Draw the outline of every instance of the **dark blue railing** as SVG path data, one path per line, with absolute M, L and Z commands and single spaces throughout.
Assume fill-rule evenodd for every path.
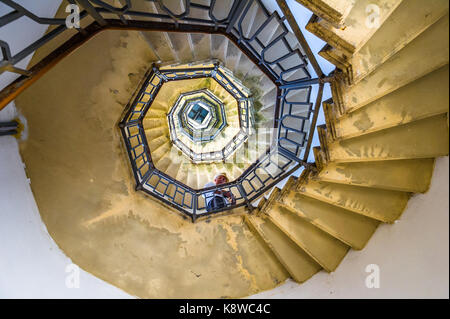
M 230 191 L 235 195 L 236 203 L 220 211 L 227 210 L 245 205 L 251 208 L 251 203 L 306 162 L 321 101 L 323 85 L 320 79 L 312 78 L 308 68 L 308 61 L 312 61 L 317 74 L 316 63 L 306 43 L 290 32 L 286 20 L 292 21 L 284 3 L 281 7 L 282 16 L 278 11 L 270 12 L 260 0 L 211 0 L 208 5 L 186 0 L 178 8 L 171 6 L 174 2 L 159 0 L 150 0 L 139 2 L 124 0 L 122 7 L 114 7 L 101 0 L 68 0 L 69 4 L 77 4 L 84 9 L 80 13 L 81 26 L 76 34 L 48 56 L 27 70 L 19 68 L 17 64 L 36 50 L 68 30 L 64 19 L 38 17 L 24 7 L 11 0 L 0 0 L 4 4 L 12 10 L 0 18 L 0 28 L 6 26 L 23 17 L 29 18 L 38 23 L 57 27 L 12 56 L 9 43 L 0 40 L 2 59 L 0 63 L 0 72 L 15 72 L 21 76 L 0 92 L 0 109 L 8 103 L 59 60 L 98 32 L 109 29 L 125 29 L 176 32 L 198 32 L 224 35 L 236 45 L 277 87 L 277 97 L 273 107 L 275 116 L 273 126 L 276 130 L 275 143 L 236 180 L 215 188 Z M 142 125 L 142 120 L 151 103 L 137 101 L 128 111 L 120 125 L 136 181 L 136 188 L 148 193 L 189 216 L 192 220 L 215 213 L 206 211 L 204 196 L 210 189 L 195 190 L 172 178 L 154 167 Z M 136 96 L 146 96 L 150 102 L 155 98 L 161 83 L 170 79 L 175 74 L 161 71 L 147 74 L 149 91 L 140 91 Z M 188 78 L 209 76 L 218 69 L 201 68 L 196 70 L 192 69 L 181 77 Z M 312 85 L 319 85 L 318 97 L 314 106 L 310 101 Z M 249 127 L 249 112 L 238 117 L 245 123 L 241 127 Z M 233 83 L 223 83 L 224 87 L 234 91 Z M 92 24 L 86 25 L 88 15 L 95 20 Z M 104 14 L 114 15 L 118 18 L 104 18 Z

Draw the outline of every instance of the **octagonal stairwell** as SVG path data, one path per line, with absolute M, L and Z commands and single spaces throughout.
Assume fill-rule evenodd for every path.
M 220 151 L 227 147 L 233 137 L 237 136 L 240 130 L 240 124 L 237 100 L 213 79 L 191 79 L 165 83 L 158 92 L 154 101 L 156 108 L 151 106 L 143 121 L 150 150 L 155 167 L 183 183 L 193 188 L 201 188 L 209 181 L 214 180 L 214 175 L 225 172 L 231 181 L 239 177 L 246 168 L 260 157 L 270 147 L 273 136 L 273 129 L 267 126 L 272 125 L 273 117 L 273 110 L 269 118 L 252 120 L 257 127 L 256 136 L 248 135 L 248 141 L 238 148 L 232 157 L 220 158 L 215 161 L 207 163 L 193 163 L 186 154 L 180 157 L 180 150 L 172 141 L 170 135 L 170 127 L 166 118 L 170 112 L 178 98 L 179 94 L 201 90 L 208 89 L 224 103 L 226 126 L 214 139 L 206 143 L 192 142 L 189 137 L 178 130 L 177 138 L 192 151 L 199 153 L 204 153 Z

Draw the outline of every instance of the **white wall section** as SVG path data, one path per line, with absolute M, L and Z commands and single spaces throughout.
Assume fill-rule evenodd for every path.
M 0 282 L 0 298 L 126 298 L 130 296 L 119 289 L 112 286 L 90 274 L 80 270 L 79 283 L 79 288 L 67 288 L 66 281 L 75 272 L 66 272 L 66 267 L 71 264 L 71 260 L 59 249 L 48 233 L 39 213 L 19 154 L 17 141 L 13 136 L 0 137 Z

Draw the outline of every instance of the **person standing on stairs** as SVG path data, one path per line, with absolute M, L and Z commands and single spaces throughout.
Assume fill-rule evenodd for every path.
M 222 208 L 226 207 L 229 204 L 233 205 L 237 202 L 232 192 L 223 190 L 214 190 L 216 191 L 211 191 L 204 194 L 203 195 L 205 199 L 206 203 L 206 208 L 208 212 Z M 204 188 L 212 187 L 221 185 L 227 183 L 229 180 L 225 173 L 220 173 L 214 177 L 214 182 L 210 182 L 205 185 Z

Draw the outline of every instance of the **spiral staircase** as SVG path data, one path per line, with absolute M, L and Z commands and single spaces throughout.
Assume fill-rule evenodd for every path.
M 50 233 L 62 250 L 84 269 L 134 295 L 153 298 L 196 297 L 241 297 L 274 287 L 290 277 L 300 284 L 320 271 L 334 272 L 350 249 L 362 250 L 381 223 L 393 223 L 400 218 L 411 195 L 428 191 L 436 157 L 448 156 L 448 0 L 357 0 L 297 0 L 314 13 L 305 28 L 327 43 L 319 54 L 337 67 L 330 76 L 312 77 L 314 62 L 301 42 L 295 27 L 286 28 L 289 16 L 280 19 L 280 12 L 267 9 L 261 1 L 196 1 L 190 8 L 196 19 L 207 18 L 206 7 L 210 6 L 219 12 L 242 11 L 230 23 L 238 23 L 247 51 L 243 51 L 239 42 L 221 34 L 191 29 L 193 33 L 142 31 L 108 31 L 100 33 L 61 62 L 16 98 L 16 104 L 29 121 L 29 140 L 22 143 L 21 149 L 41 215 Z M 181 93 L 206 88 L 227 103 L 232 101 L 223 87 L 203 78 L 166 82 L 142 116 L 140 131 L 148 142 L 148 156 L 143 159 L 130 153 L 132 135 L 110 132 L 142 96 L 139 92 L 150 66 L 177 68 L 184 76 L 198 67 L 199 61 L 219 61 L 250 90 L 255 103 L 256 123 L 259 128 L 276 128 L 275 140 L 265 135 L 261 145 L 250 137 L 239 154 L 231 160 L 196 163 L 174 148 L 166 118 L 174 101 Z M 298 148 L 283 142 L 282 137 L 298 131 L 298 121 L 307 118 L 306 128 L 315 127 L 310 86 L 323 84 L 330 81 L 332 98 L 322 102 L 325 124 L 316 127 L 321 145 L 311 148 L 316 162 L 307 164 L 307 139 L 304 133 Z M 201 198 L 203 186 L 219 172 L 226 172 L 233 182 L 225 187 L 237 195 L 238 204 L 211 216 L 194 198 Z M 281 38 L 305 65 L 290 69 L 299 62 L 286 60 L 281 72 L 264 57 L 256 64 L 249 49 L 255 33 L 264 35 L 257 45 L 265 53 Z M 153 13 L 149 21 L 168 21 L 157 14 L 167 14 L 181 26 L 189 1 L 165 1 L 133 2 L 133 11 Z M 133 13 L 112 8 L 129 2 L 80 1 L 90 15 L 83 21 L 86 30 L 98 14 L 105 18 L 115 15 L 126 21 Z M 379 8 L 379 24 L 366 23 L 366 7 L 373 4 Z M 264 179 L 256 173 L 264 167 L 267 176 L 272 163 L 278 163 L 278 175 Z M 44 45 L 32 58 L 37 61 L 51 52 Z M 227 112 L 227 121 L 237 123 L 239 113 Z M 75 97 L 79 91 L 93 86 L 92 91 L 84 97 Z M 284 1 L 277 1 L 282 13 L 289 11 Z M 68 98 L 63 102 L 54 90 L 61 90 Z M 80 85 L 90 68 L 92 78 Z M 64 117 L 73 117 L 67 124 L 56 120 Z M 112 65 L 102 62 L 105 56 L 112 58 Z M 279 74 L 278 83 L 271 80 L 271 74 Z M 289 177 L 281 189 L 275 185 Z M 272 52 L 273 56 L 283 56 L 283 52 Z M 67 150 L 68 144 L 79 151 Z M 299 178 L 291 174 L 301 170 Z M 174 198 L 183 193 L 181 202 Z M 290 90 L 280 96 L 280 89 Z M 145 161 L 146 171 L 139 171 Z M 88 60 L 98 52 L 99 58 Z M 250 146 L 258 143 L 256 151 Z

